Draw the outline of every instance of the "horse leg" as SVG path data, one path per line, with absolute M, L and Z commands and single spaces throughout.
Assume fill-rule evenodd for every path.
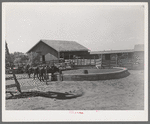
M 51 73 L 51 81 L 54 81 L 54 73 Z
M 34 79 L 35 81 L 35 77 L 36 73 L 34 73 Z
M 39 80 L 38 74 L 39 73 L 36 73 L 36 76 Z
M 30 79 L 30 71 L 28 74 L 28 75 Z
M 42 73 L 42 79 L 44 83 L 44 75 Z
M 39 80 L 39 74 L 37 72 L 37 77 Z
M 42 77 L 40 74 L 40 82 L 42 78 Z

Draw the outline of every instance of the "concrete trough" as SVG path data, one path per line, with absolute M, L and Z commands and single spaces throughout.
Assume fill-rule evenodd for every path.
M 130 73 L 129 74 L 128 69 L 119 67 L 114 67 L 117 68 L 121 69 L 122 70 L 112 72 L 98 73 L 81 74 L 65 74 L 61 75 L 63 76 L 63 81 L 89 81 L 104 80 L 117 79 L 127 77 Z

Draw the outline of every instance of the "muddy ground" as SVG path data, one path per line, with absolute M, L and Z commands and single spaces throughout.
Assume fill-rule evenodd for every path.
M 81 91 L 83 92 L 82 96 L 70 99 L 64 98 L 66 99 L 59 99 L 54 97 L 52 98 L 44 96 L 33 95 L 29 95 L 22 97 L 18 96 L 18 92 L 14 97 L 10 97 L 9 93 L 6 94 L 6 110 L 143 110 L 144 108 L 144 74 L 143 70 L 129 70 L 130 74 L 128 77 L 120 79 L 107 80 L 99 81 L 67 81 L 57 82 L 59 81 L 48 82 L 47 86 L 45 82 L 40 82 L 36 79 L 37 80 L 29 79 L 18 79 L 18 80 L 21 85 L 22 92 L 33 92 L 31 91 L 51 92 L 60 93 Z M 14 84 L 14 80 L 6 80 L 6 85 Z M 7 90 L 16 91 L 15 87 L 7 89 Z

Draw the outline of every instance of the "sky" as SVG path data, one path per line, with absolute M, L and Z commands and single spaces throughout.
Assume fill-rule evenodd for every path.
M 21 52 L 25 53 L 32 47 L 41 39 L 54 40 L 60 40 L 75 41 L 79 43 L 87 48 L 92 51 L 114 50 L 133 49 L 135 44 L 144 44 L 144 7 L 141 5 L 117 5 L 85 4 L 54 4 L 49 3 L 41 4 L 42 3 L 36 4 L 31 4 L 26 3 L 14 4 L 9 3 L 5 5 L 5 9 L 4 7 L 5 15 L 4 13 L 5 22 L 4 26 L 5 30 L 5 38 L 7 42 L 10 53 L 17 52 Z

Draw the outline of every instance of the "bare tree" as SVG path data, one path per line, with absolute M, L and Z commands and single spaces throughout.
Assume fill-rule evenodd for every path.
M 10 63 L 13 75 L 13 79 L 14 78 L 17 89 L 20 93 L 22 93 L 21 90 L 20 85 L 17 79 L 13 69 L 13 63 L 12 65 L 13 61 L 12 63 L 11 58 L 10 56 L 8 47 L 6 41 L 5 43 L 5 47 L 6 57 L 7 61 L 11 62 Z

